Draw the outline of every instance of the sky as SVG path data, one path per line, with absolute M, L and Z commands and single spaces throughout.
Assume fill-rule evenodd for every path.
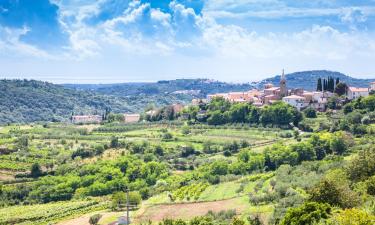
M 232 82 L 250 82 L 280 74 L 283 68 L 288 73 L 299 71 L 324 69 L 338 71 L 355 77 L 366 78 L 375 78 L 375 0 L 171 0 L 13 0 L 0 0 L 0 78 L 21 78 L 43 80 L 59 83 L 108 83 L 150 81 L 183 78 L 207 78 Z

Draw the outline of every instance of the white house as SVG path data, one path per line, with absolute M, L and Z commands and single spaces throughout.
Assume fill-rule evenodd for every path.
M 134 123 L 139 121 L 140 119 L 140 114 L 124 114 L 124 122 L 127 123 Z
M 288 104 L 291 105 L 299 110 L 300 110 L 308 105 L 308 103 L 306 103 L 306 101 L 305 97 L 303 97 L 295 95 L 290 95 L 292 96 L 287 96 L 282 98 L 283 101 Z
M 367 88 L 361 88 L 353 87 L 349 87 L 347 93 L 347 95 L 348 99 L 352 100 L 360 97 L 365 97 L 369 96 L 369 89 Z
M 370 85 L 370 89 L 371 91 L 375 91 L 375 82 L 371 82 Z

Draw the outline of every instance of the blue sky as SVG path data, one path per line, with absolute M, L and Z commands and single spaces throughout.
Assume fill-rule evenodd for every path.
M 0 76 L 4 78 L 29 78 L 46 80 L 58 83 L 72 82 L 83 83 L 109 83 L 131 81 L 151 81 L 163 79 L 188 78 L 202 77 L 235 82 L 245 82 L 254 81 L 277 74 L 284 68 L 288 72 L 317 69 L 325 69 L 339 71 L 357 77 L 375 78 L 375 0 L 182 0 L 164 1 L 136 0 L 0 0 Z

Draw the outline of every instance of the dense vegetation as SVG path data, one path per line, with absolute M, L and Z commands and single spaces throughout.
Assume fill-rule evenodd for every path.
M 104 223 L 106 213 L 113 211 L 123 214 L 127 196 L 125 192 L 129 189 L 129 201 L 132 210 L 131 215 L 135 224 L 152 222 L 166 225 L 175 224 L 365 224 L 373 224 L 375 218 L 373 207 L 375 203 L 375 135 L 375 95 L 350 102 L 345 102 L 339 108 L 323 113 L 307 110 L 301 113 L 281 102 L 259 109 L 249 104 L 233 104 L 218 98 L 207 104 L 191 107 L 180 113 L 168 113 L 162 109 L 158 121 L 129 124 L 114 121 L 90 125 L 75 125 L 58 123 L 0 126 L 0 224 L 47 224 L 98 210 L 97 215 L 91 217 L 91 222 Z M 175 214 L 159 217 L 171 211 Z M 200 116 L 205 110 L 205 118 Z
M 115 112 L 125 112 L 133 110 L 125 99 L 110 96 L 102 95 L 87 91 L 77 91 L 49 83 L 31 80 L 0 80 L 0 124 L 9 123 L 21 123 L 37 121 L 64 121 L 69 119 L 73 113 L 77 114 L 86 113 L 95 113 L 102 114 L 108 108 Z
M 202 103 L 197 106 L 191 106 L 185 109 L 180 113 L 173 112 L 173 107 L 169 106 L 161 108 L 151 115 L 145 115 L 145 120 L 153 121 L 183 119 L 187 120 L 191 123 L 206 123 L 210 125 L 221 125 L 231 123 L 243 123 L 256 125 L 260 124 L 264 126 L 276 126 L 287 127 L 293 124 L 297 126 L 302 119 L 302 114 L 295 108 L 281 101 L 263 108 L 254 107 L 251 103 L 232 103 L 222 98 L 218 97 L 213 99 L 208 103 Z

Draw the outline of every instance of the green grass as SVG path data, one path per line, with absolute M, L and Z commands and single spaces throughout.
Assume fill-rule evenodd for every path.
M 202 192 L 202 193 L 199 198 L 200 201 L 210 201 L 226 199 L 236 197 L 240 195 L 235 191 L 240 187 L 240 183 L 239 183 L 235 181 L 233 182 L 229 182 L 223 183 L 216 185 L 212 185 L 206 188 L 206 190 Z

